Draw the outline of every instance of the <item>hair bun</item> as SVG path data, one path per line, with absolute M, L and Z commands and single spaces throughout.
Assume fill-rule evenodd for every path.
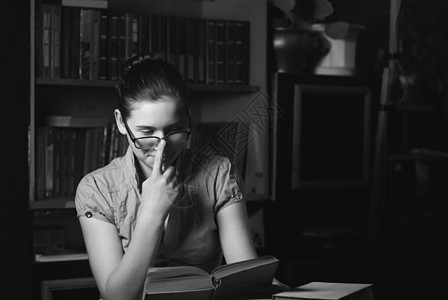
M 145 61 L 152 60 L 152 61 L 156 60 L 160 60 L 160 57 L 157 56 L 151 53 L 139 53 L 134 56 L 128 59 L 125 63 L 125 70 L 126 72 L 130 70 L 133 67 Z

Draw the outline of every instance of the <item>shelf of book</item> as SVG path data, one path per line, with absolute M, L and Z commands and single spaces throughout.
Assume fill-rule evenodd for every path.
M 139 53 L 150 52 L 173 64 L 189 83 L 202 84 L 249 85 L 250 21 L 237 20 L 198 18 L 168 15 L 158 15 L 111 11 L 104 8 L 70 4 L 59 4 L 42 0 L 36 0 L 35 20 L 35 46 L 36 76 L 47 78 L 63 78 L 87 80 L 117 80 L 125 69 L 125 63 L 127 59 Z
M 38 86 L 68 86 L 89 87 L 110 88 L 114 88 L 118 83 L 118 81 L 104 80 L 93 80 L 71 79 L 66 79 L 62 78 L 58 79 L 40 77 L 35 79 Z M 260 86 L 246 85 L 235 85 L 213 84 L 197 84 L 193 83 L 189 84 L 190 92 L 201 93 L 252 93 L 256 92 L 260 90 Z

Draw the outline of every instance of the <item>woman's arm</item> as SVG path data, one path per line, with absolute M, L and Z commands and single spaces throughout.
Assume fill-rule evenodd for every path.
M 175 195 L 173 188 L 173 180 L 174 168 L 169 166 L 163 173 L 161 165 L 165 143 L 162 139 L 157 152 L 151 176 L 143 182 L 141 204 L 137 217 L 136 225 L 132 233 L 132 239 L 125 253 L 123 253 L 121 241 L 117 229 L 113 224 L 90 218 L 80 217 L 80 222 L 92 270 L 100 292 L 104 300 L 127 299 L 141 299 L 148 268 L 153 265 L 157 254 L 164 228 L 164 223 L 171 207 L 172 199 Z
M 158 248 L 159 242 L 163 229 L 163 222 L 157 223 L 156 219 L 151 223 L 138 222 L 133 235 L 133 239 L 125 255 L 123 253 L 121 242 L 116 229 L 114 225 L 109 223 L 92 218 L 80 217 L 80 222 L 83 235 L 89 257 L 89 262 L 100 293 L 105 300 L 120 299 L 141 299 L 142 291 L 148 268 L 153 264 Z
M 220 211 L 217 216 L 221 243 L 226 263 L 229 263 L 254 258 L 258 256 L 252 239 L 248 218 L 246 207 L 244 202 L 239 202 L 228 206 Z M 252 290 L 250 289 L 245 292 L 252 296 L 262 295 L 264 297 L 269 297 L 273 294 L 282 291 L 288 290 L 291 288 L 284 284 L 275 278 L 273 278 L 272 286 L 264 287 L 256 287 Z
M 222 248 L 226 263 L 230 263 L 254 258 L 258 256 L 255 248 L 253 242 L 250 229 L 246 207 L 244 202 L 237 202 L 226 207 L 220 210 L 217 215 L 217 220 Z

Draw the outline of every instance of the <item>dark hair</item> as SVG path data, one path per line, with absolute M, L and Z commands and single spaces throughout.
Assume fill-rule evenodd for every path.
M 133 104 L 142 101 L 156 101 L 164 96 L 170 96 L 178 98 L 188 109 L 188 89 L 186 83 L 180 74 L 173 65 L 150 53 L 146 54 L 138 54 L 126 61 L 125 66 L 125 73 L 122 77 L 117 88 L 118 92 L 117 103 L 117 107 L 125 119 L 128 118 Z

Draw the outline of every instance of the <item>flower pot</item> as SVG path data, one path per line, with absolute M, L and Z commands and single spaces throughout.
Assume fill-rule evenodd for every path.
M 306 70 L 312 70 L 329 51 L 329 45 L 327 40 L 323 36 L 322 32 L 318 31 L 301 28 L 275 28 L 273 35 L 273 44 L 275 56 L 277 72 L 286 73 L 300 73 Z

